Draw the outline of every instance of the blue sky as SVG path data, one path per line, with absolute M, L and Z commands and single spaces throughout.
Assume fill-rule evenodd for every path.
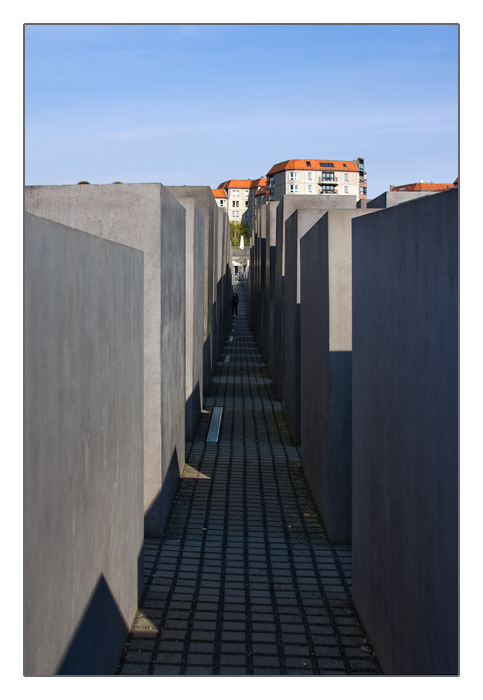
M 124 182 L 161 182 L 166 185 L 202 184 L 214 187 L 228 178 L 263 177 L 273 164 L 289 158 L 342 159 L 365 158 L 369 197 L 374 197 L 394 185 L 417 181 L 452 182 L 458 173 L 458 29 L 456 25 L 392 25 L 26 25 L 25 33 L 25 184 L 72 184 L 84 179 L 93 183 Z

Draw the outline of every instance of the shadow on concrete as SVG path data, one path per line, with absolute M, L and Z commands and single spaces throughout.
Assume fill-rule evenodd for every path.
M 185 436 L 186 440 L 192 440 L 196 432 L 203 405 L 199 380 L 185 403 Z
M 129 626 L 118 606 L 115 598 L 103 574 L 101 574 L 91 597 L 67 651 L 55 675 L 68 675 L 73 676 L 112 675 L 116 669 L 125 643 L 129 633 Z M 143 549 L 141 549 L 138 559 L 138 601 L 142 595 L 143 579 Z
M 158 494 L 146 512 L 144 518 L 144 533 L 145 537 L 150 537 L 157 538 L 162 536 L 168 518 L 180 479 L 180 470 L 179 463 L 184 464 L 184 455 L 181 463 L 179 460 L 176 448 L 173 452 L 162 486 Z

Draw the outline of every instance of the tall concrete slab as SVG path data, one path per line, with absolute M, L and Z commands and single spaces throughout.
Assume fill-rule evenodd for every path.
M 193 197 L 178 197 L 177 199 L 186 211 L 186 338 L 185 342 L 186 360 L 186 388 L 185 429 L 186 439 L 192 440 L 196 431 L 203 404 L 203 355 L 204 333 L 203 322 L 204 300 L 204 286 L 205 218 L 204 211 Z
M 265 294 L 266 316 L 266 326 L 264 329 L 264 357 L 270 377 L 273 377 L 273 366 L 274 306 L 275 261 L 276 255 L 276 213 L 278 202 L 268 202 L 264 205 L 265 209 L 264 213 L 266 220 L 266 243 Z
M 300 239 L 300 289 L 301 305 L 300 316 L 301 342 L 300 346 L 301 388 L 301 459 L 303 468 L 329 537 L 332 541 L 347 542 L 351 541 L 352 444 L 352 220 L 369 213 L 365 210 L 329 211 Z
M 143 252 L 26 213 L 24 244 L 24 659 L 24 675 L 94 675 L 114 673 L 135 614 L 143 583 Z
M 414 200 L 353 221 L 353 598 L 384 673 L 396 675 L 454 675 L 458 673 L 458 191 L 452 190 Z
M 185 328 L 186 212 L 177 200 L 159 183 L 144 184 L 79 185 L 26 187 L 25 196 L 26 211 L 119 243 L 144 251 L 144 355 L 144 490 L 145 530 L 147 536 L 158 537 L 162 534 L 184 464 L 185 446 Z
M 297 209 L 315 209 L 320 211 L 320 216 L 330 209 L 356 209 L 356 196 L 348 195 L 284 195 L 277 206 L 276 225 L 276 249 L 274 295 L 273 362 L 273 385 L 279 399 L 283 399 L 284 367 L 285 320 L 284 315 L 285 310 L 284 295 L 285 273 L 285 220 Z
M 203 365 L 203 385 L 205 393 L 209 390 L 213 368 L 212 350 L 213 342 L 213 307 L 215 303 L 214 294 L 215 285 L 214 280 L 215 236 L 215 227 L 218 216 L 217 212 L 218 208 L 212 192 L 210 186 L 170 186 L 166 189 L 175 197 L 194 197 L 205 212 L 205 216 L 204 293 L 204 342 Z
M 316 209 L 297 209 L 287 219 L 285 223 L 285 283 L 284 306 L 285 330 L 284 355 L 284 387 L 283 410 L 294 443 L 300 446 L 301 438 L 301 365 L 300 348 L 301 344 L 300 329 L 300 308 L 301 304 L 300 289 L 300 240 L 314 225 L 320 218 L 320 212 Z

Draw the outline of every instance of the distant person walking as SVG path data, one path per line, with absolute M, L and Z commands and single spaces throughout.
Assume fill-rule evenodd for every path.
M 237 317 L 238 315 L 237 311 L 238 305 L 238 295 L 234 288 L 233 289 L 233 293 L 232 312 L 232 316 L 236 315 Z

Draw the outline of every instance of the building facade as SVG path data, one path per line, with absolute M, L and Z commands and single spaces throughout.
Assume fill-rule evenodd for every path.
M 367 183 L 363 158 L 358 158 L 353 161 L 324 160 L 312 159 L 283 161 L 273 166 L 267 174 L 267 186 L 270 192 L 270 199 L 278 200 L 287 194 L 315 195 L 320 194 L 356 195 L 357 201 L 361 199 L 367 199 Z
M 218 191 L 223 190 L 226 194 L 227 203 L 226 206 L 230 222 L 232 221 L 241 223 L 244 215 L 248 208 L 249 204 L 249 194 L 252 180 L 229 180 L 222 183 L 218 186 Z M 215 198 L 219 201 L 222 201 L 221 198 Z
M 219 207 L 224 209 L 227 210 L 227 200 L 228 202 L 227 193 L 222 189 L 212 189 L 212 192 L 218 206 Z
M 226 209 L 230 221 L 248 224 L 250 232 L 252 232 L 255 214 L 255 194 L 264 188 L 267 182 L 266 178 L 259 178 L 255 180 L 248 179 L 246 180 L 229 180 L 220 184 L 217 189 L 213 189 L 212 191 L 218 206 Z

